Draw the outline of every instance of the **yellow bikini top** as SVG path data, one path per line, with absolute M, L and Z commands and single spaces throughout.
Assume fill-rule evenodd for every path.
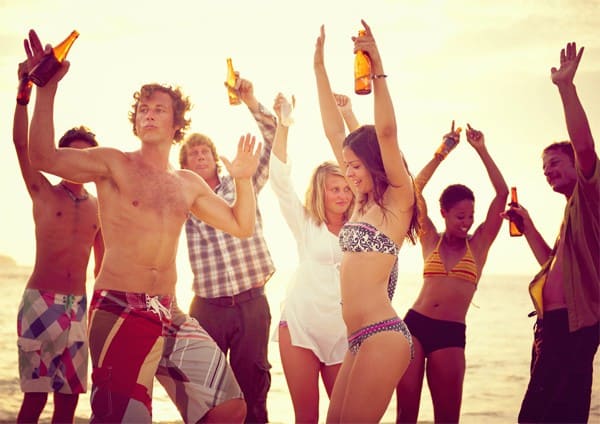
M 478 281 L 478 270 L 467 238 L 466 241 L 466 250 L 465 254 L 449 272 L 446 270 L 445 266 L 440 257 L 439 248 L 444 235 L 442 233 L 434 250 L 424 262 L 424 269 L 423 273 L 424 277 L 450 277 L 459 278 L 474 284 L 476 285 Z

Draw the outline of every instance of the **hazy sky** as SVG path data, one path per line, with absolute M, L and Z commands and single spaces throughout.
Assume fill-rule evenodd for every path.
M 33 265 L 35 250 L 31 203 L 19 172 L 11 132 L 17 82 L 17 65 L 24 57 L 22 41 L 30 27 L 37 30 L 44 43 L 58 43 L 74 28 L 82 33 L 69 54 L 71 69 L 59 86 L 55 111 L 56 135 L 76 125 L 85 124 L 96 133 L 100 144 L 132 151 L 139 146 L 127 118 L 133 94 L 143 83 L 156 81 L 180 85 L 193 101 L 191 130 L 206 133 L 215 141 L 221 153 L 231 155 L 239 134 L 259 131 L 245 106 L 228 106 L 224 85 L 226 57 L 232 57 L 235 68 L 254 83 L 257 98 L 270 109 L 278 91 L 297 97 L 296 122 L 290 132 L 290 152 L 297 189 L 303 195 L 311 169 L 323 160 L 332 158 L 320 122 L 312 64 L 314 47 L 321 23 L 326 27 L 325 59 L 333 89 L 350 95 L 360 123 L 372 123 L 372 97 L 352 94 L 352 36 L 359 28 L 363 17 L 371 26 L 379 46 L 395 106 L 399 129 L 399 140 L 412 172 L 416 174 L 437 148 L 452 119 L 463 127 L 468 123 L 484 132 L 488 148 L 510 185 L 517 185 L 521 203 L 526 206 L 549 244 L 557 234 L 565 199 L 550 190 L 541 172 L 540 150 L 550 142 L 568 138 L 557 88 L 550 82 L 550 68 L 558 65 L 560 49 L 570 40 L 586 47 L 575 82 L 597 140 L 600 136 L 600 2 L 583 0 L 433 1 L 396 0 L 332 1 L 139 1 L 0 1 L 0 114 L 3 118 L 0 133 L 0 254 L 10 255 L 21 265 Z M 436 201 L 445 185 L 462 182 L 474 190 L 476 198 L 476 225 L 482 221 L 492 196 L 492 186 L 477 155 L 463 137 L 458 147 L 441 166 L 424 192 L 437 228 L 443 228 Z M 524 239 L 510 238 L 505 224 L 490 252 L 486 273 L 534 273 L 538 267 Z M 296 261 L 295 245 L 280 214 L 269 184 L 260 196 L 268 241 L 278 268 L 290 268 Z M 401 271 L 419 274 L 422 262 L 419 247 L 404 246 L 400 254 Z M 182 242 L 178 261 L 182 275 L 189 274 L 186 245 Z M 173 164 L 177 163 L 178 146 L 173 148 Z

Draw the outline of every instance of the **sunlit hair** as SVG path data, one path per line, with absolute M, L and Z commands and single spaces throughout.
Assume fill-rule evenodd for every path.
M 562 141 L 560 142 L 555 142 L 549 145 L 543 150 L 543 154 L 544 154 L 550 151 L 557 151 L 563 153 L 569 157 L 573 166 L 575 163 L 575 155 L 572 143 L 569 141 Z
M 203 145 L 207 146 L 210 150 L 216 163 L 216 169 L 218 174 L 221 169 L 221 163 L 220 163 L 215 144 L 213 142 L 209 137 L 203 134 L 197 133 L 191 133 L 183 142 L 179 154 L 179 163 L 181 168 L 187 167 L 188 154 L 188 150 L 196 146 Z
M 163 92 L 168 94 L 171 98 L 173 102 L 173 116 L 175 126 L 181 126 L 175 133 L 173 142 L 178 143 L 184 138 L 185 132 L 189 127 L 191 119 L 185 117 L 192 107 L 189 97 L 184 95 L 180 87 L 173 87 L 169 85 L 165 85 L 154 83 L 143 85 L 140 90 L 134 93 L 133 97 L 135 101 L 132 105 L 132 109 L 129 113 L 129 119 L 133 126 L 133 132 L 137 137 L 137 132 L 135 126 L 138 106 L 140 102 L 148 99 L 156 92 Z
M 98 143 L 93 132 L 85 126 L 81 125 L 81 126 L 70 129 L 60 138 L 58 145 L 59 148 L 68 147 L 75 141 L 83 141 L 91 145 L 89 147 L 97 147 Z
M 472 191 L 467 187 L 461 184 L 453 184 L 445 188 L 441 195 L 439 200 L 441 209 L 448 211 L 459 202 L 464 200 L 468 200 L 475 201 L 474 195 Z
M 376 131 L 374 125 L 363 125 L 349 134 L 344 141 L 342 147 L 346 147 L 351 149 L 370 173 L 373 180 L 373 200 L 382 210 L 385 216 L 386 209 L 383 205 L 383 196 L 390 183 L 387 177 L 384 167 Z M 415 199 L 411 221 L 407 232 L 406 237 L 412 244 L 416 244 L 418 231 L 420 227 L 419 216 L 419 202 L 417 201 L 416 190 L 413 179 L 413 190 L 415 194 Z M 409 173 L 407 163 L 402 155 L 403 165 Z
M 339 176 L 346 179 L 337 163 L 329 161 L 325 161 L 315 168 L 310 179 L 310 183 L 306 191 L 304 204 L 307 215 L 318 225 L 320 225 L 327 222 L 325 210 L 326 177 L 329 175 Z M 348 220 L 354 207 L 355 199 L 353 195 L 350 205 L 343 215 L 344 223 Z

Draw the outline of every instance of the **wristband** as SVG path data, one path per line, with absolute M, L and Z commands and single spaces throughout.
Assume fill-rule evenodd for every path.
M 373 80 L 383 78 L 387 78 L 387 75 L 385 74 L 375 74 L 370 77 L 373 79 Z

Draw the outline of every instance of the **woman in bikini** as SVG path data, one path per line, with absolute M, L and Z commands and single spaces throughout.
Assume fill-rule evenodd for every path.
M 415 356 L 397 388 L 397 422 L 417 422 L 422 387 L 425 371 L 433 402 L 434 422 L 459 422 L 465 367 L 465 349 L 466 331 L 465 318 L 475 292 L 491 245 L 498 233 L 502 222 L 500 214 L 504 208 L 509 189 L 486 147 L 483 134 L 467 125 L 467 140 L 481 158 L 495 191 L 495 195 L 490 204 L 485 221 L 480 224 L 471 237 L 468 232 L 473 224 L 474 206 L 474 195 L 468 187 L 458 184 L 447 186 L 440 198 L 441 213 L 445 223 L 445 232 L 439 233 L 428 215 L 424 200 L 420 205 L 422 213 L 420 239 L 424 261 L 423 284 L 419 296 L 404 318 L 413 338 Z M 419 194 L 444 158 L 443 154 L 436 153 L 415 179 L 415 183 Z M 451 131 L 443 137 L 453 137 L 458 143 L 460 130 L 455 130 L 453 121 Z
M 411 359 L 412 344 L 410 335 L 403 321 L 396 314 L 390 300 L 395 283 L 398 251 L 406 237 L 414 242 L 418 223 L 414 186 L 398 144 L 394 110 L 387 86 L 383 66 L 376 43 L 368 25 L 362 20 L 366 33 L 363 37 L 353 37 L 355 52 L 361 50 L 370 56 L 372 64 L 375 125 L 365 125 L 345 136 L 343 120 L 337 109 L 324 64 L 323 51 L 325 35 L 323 26 L 316 43 L 314 63 L 323 126 L 336 158 L 356 196 L 357 205 L 350 219 L 342 228 L 339 234 L 342 251 L 340 278 L 343 318 L 347 328 L 349 350 L 346 354 L 334 386 L 326 422 L 378 422 L 384 414 L 395 388 Z

